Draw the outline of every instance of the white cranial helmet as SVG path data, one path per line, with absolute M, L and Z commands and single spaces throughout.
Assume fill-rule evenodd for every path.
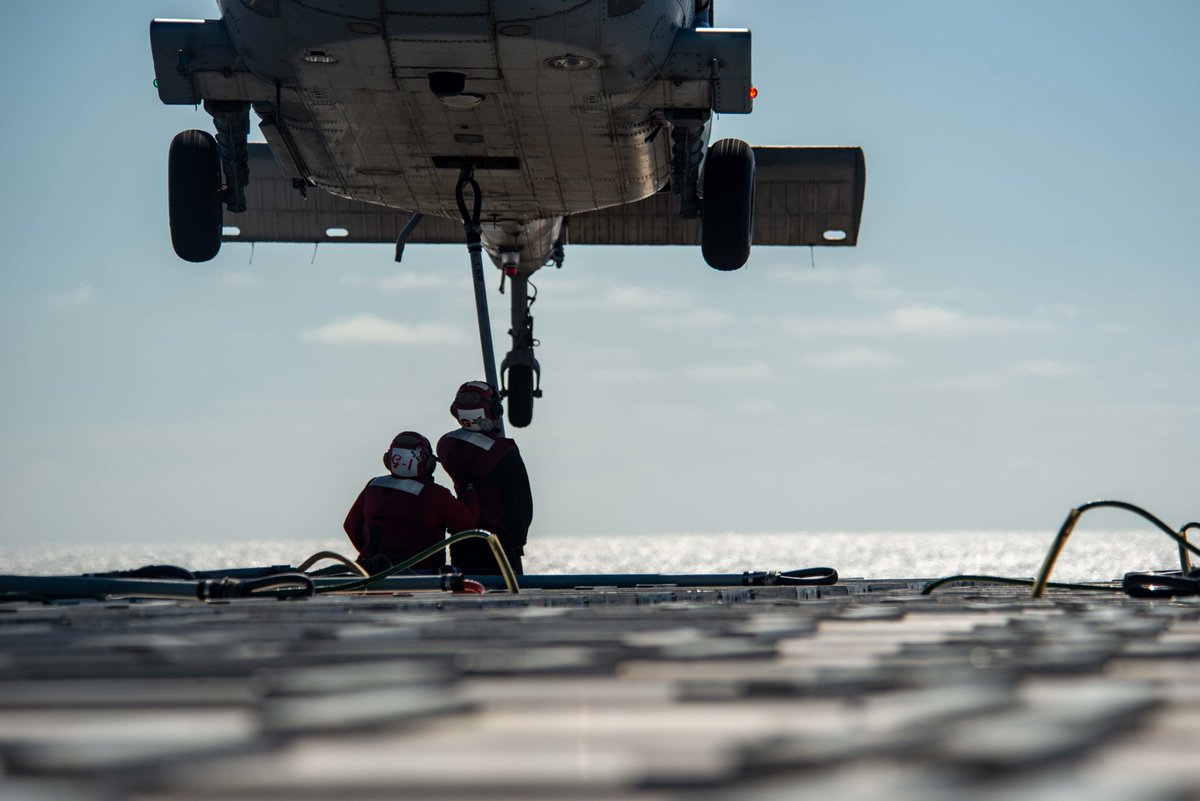
M 498 393 L 488 384 L 484 382 L 473 381 L 463 384 L 459 389 L 451 406 L 450 411 L 464 429 L 475 432 L 487 432 L 494 429 L 496 421 L 501 413 Z
M 438 461 L 433 454 L 431 444 L 424 436 L 414 432 L 403 432 L 395 437 L 388 452 L 384 456 L 384 464 L 393 475 L 399 478 L 427 478 L 433 474 Z

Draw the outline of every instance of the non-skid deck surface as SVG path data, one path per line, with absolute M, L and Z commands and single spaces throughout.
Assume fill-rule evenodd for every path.
M 850 581 L 828 588 L 678 589 L 527 591 L 518 596 L 374 595 L 293 601 L 0 604 L 0 799 L 740 799 L 1051 799 L 1200 799 L 1200 602 L 1147 602 L 1114 595 L 1058 593 L 1034 602 L 1019 591 L 966 587 L 921 597 L 914 582 Z

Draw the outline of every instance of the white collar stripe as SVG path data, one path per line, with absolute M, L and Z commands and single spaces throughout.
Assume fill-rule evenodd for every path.
M 382 487 L 402 491 L 414 495 L 420 494 L 424 486 L 421 482 L 410 479 L 403 478 L 399 478 L 392 476 L 380 476 L 372 480 L 368 486 Z
M 461 429 L 457 431 L 450 432 L 449 436 L 456 438 L 480 448 L 486 451 L 490 450 L 495 444 L 495 440 L 482 434 Z

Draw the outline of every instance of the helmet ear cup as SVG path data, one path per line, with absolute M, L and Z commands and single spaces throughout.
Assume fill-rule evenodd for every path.
M 436 470 L 438 463 L 438 458 L 430 453 L 423 462 L 423 477 L 430 478 Z

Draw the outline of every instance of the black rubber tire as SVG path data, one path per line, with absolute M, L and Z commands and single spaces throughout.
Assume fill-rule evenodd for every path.
M 168 201 L 171 238 L 174 250 L 181 259 L 196 263 L 210 261 L 220 250 L 223 216 L 221 163 L 214 137 L 204 131 L 190 130 L 176 134 L 170 145 L 168 171 Z
M 506 378 L 507 394 L 506 398 L 508 407 L 507 412 L 510 424 L 517 428 L 523 428 L 529 426 L 532 420 L 534 397 L 534 372 L 531 367 L 524 365 L 516 365 L 508 368 Z
M 713 268 L 724 271 L 735 270 L 743 266 L 749 258 L 753 234 L 755 177 L 755 161 L 753 151 L 746 142 L 735 139 L 723 139 L 710 146 L 704 164 L 704 190 L 701 226 L 702 251 L 705 261 Z

